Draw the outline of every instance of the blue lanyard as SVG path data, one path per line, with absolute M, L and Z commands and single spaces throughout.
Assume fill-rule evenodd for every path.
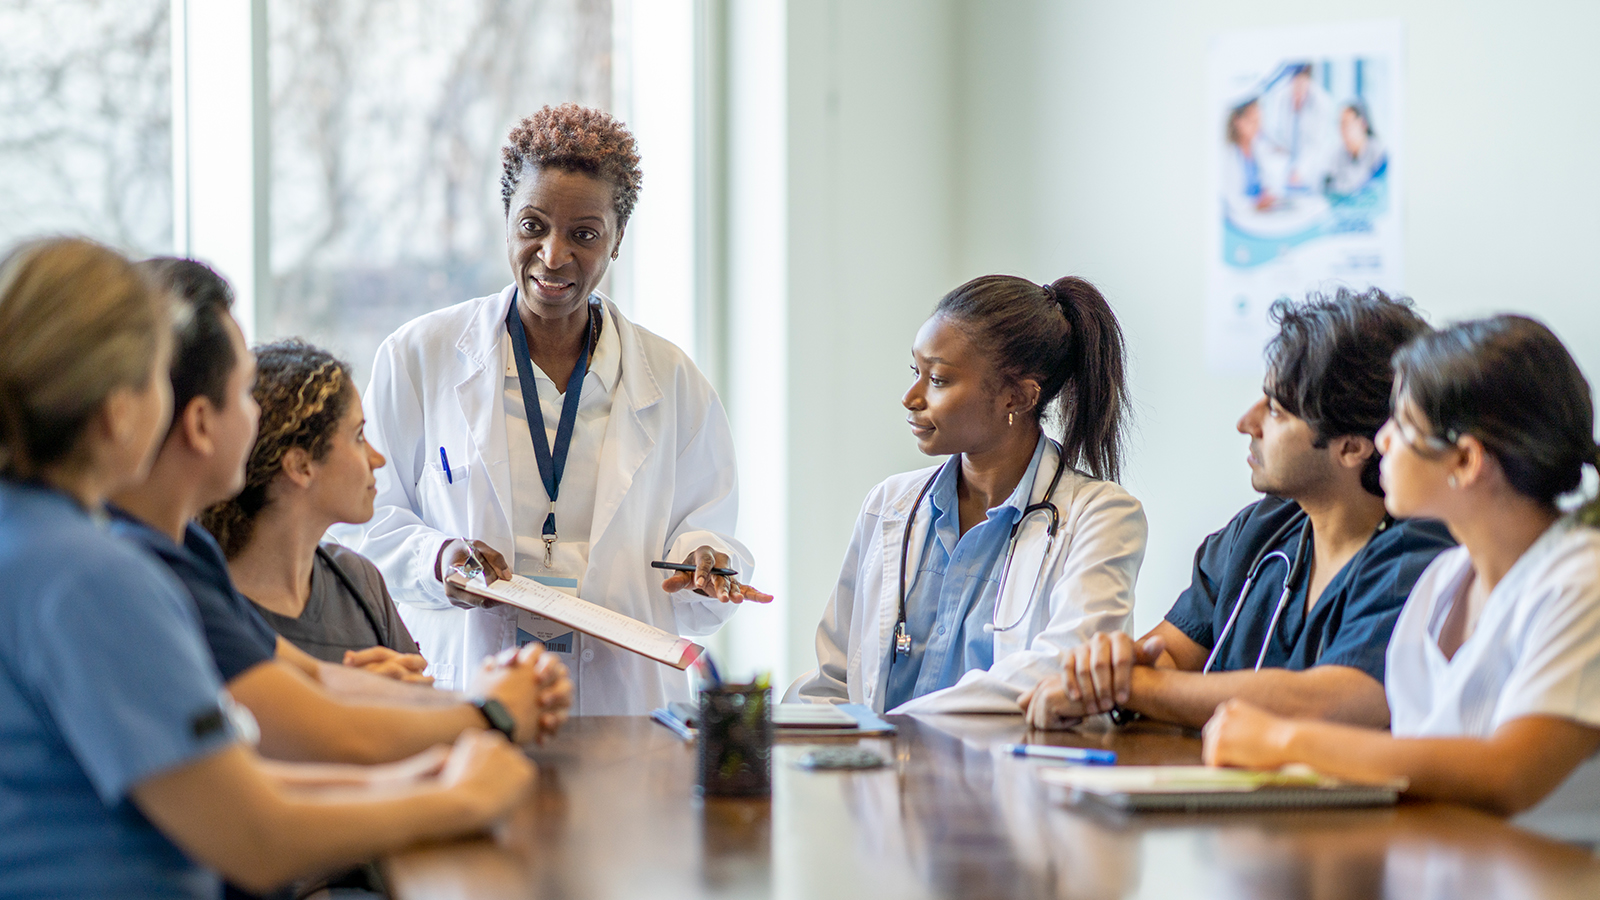
M 542 481 L 550 502 L 550 508 L 542 528 L 542 538 L 546 547 L 545 566 L 551 566 L 554 545 L 558 538 L 555 516 L 556 501 L 572 438 L 584 380 L 595 341 L 596 306 L 588 304 L 589 325 L 586 330 L 584 348 L 569 378 L 556 433 L 554 448 L 551 448 L 545 427 L 525 331 L 518 312 L 516 292 L 505 321 L 512 341 L 526 417 Z

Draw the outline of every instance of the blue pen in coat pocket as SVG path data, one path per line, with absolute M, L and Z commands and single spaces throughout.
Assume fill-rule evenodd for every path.
M 443 445 L 439 449 L 441 461 L 441 465 L 447 478 L 447 483 L 453 484 L 453 477 L 447 454 Z

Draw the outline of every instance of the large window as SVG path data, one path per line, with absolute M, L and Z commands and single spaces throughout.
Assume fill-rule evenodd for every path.
M 172 248 L 171 58 L 168 0 L 0 0 L 0 246 L 8 247 L 20 239 L 47 233 L 74 233 L 93 237 L 135 254 L 170 253 Z
M 572 102 L 609 109 L 612 97 L 612 5 L 610 0 L 300 0 L 272 0 L 268 3 L 270 106 L 270 290 L 257 311 L 258 336 L 265 339 L 297 334 L 332 349 L 354 365 L 363 384 L 376 347 L 394 328 L 420 313 L 498 290 L 509 282 L 499 190 L 500 146 L 514 121 L 548 103 Z

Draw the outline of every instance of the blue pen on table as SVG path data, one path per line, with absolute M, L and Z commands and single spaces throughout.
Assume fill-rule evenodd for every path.
M 1089 765 L 1114 765 L 1118 757 L 1114 751 L 1083 748 L 1040 745 L 1018 744 L 1002 745 L 1002 751 L 1014 756 L 1024 756 L 1057 760 Z
M 447 483 L 453 484 L 453 477 L 445 448 L 442 445 L 439 449 L 442 467 L 447 478 Z

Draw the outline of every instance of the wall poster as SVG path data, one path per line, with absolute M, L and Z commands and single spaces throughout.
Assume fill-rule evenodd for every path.
M 1401 290 L 1403 265 L 1401 219 L 1405 162 L 1402 140 L 1402 28 L 1398 22 L 1256 29 L 1221 33 L 1211 41 L 1208 59 L 1206 122 L 1211 176 L 1207 223 L 1208 284 L 1206 320 L 1206 358 L 1212 372 L 1260 372 L 1263 346 L 1275 331 L 1267 311 L 1278 297 L 1303 298 L 1308 291 L 1376 287 L 1392 292 Z

